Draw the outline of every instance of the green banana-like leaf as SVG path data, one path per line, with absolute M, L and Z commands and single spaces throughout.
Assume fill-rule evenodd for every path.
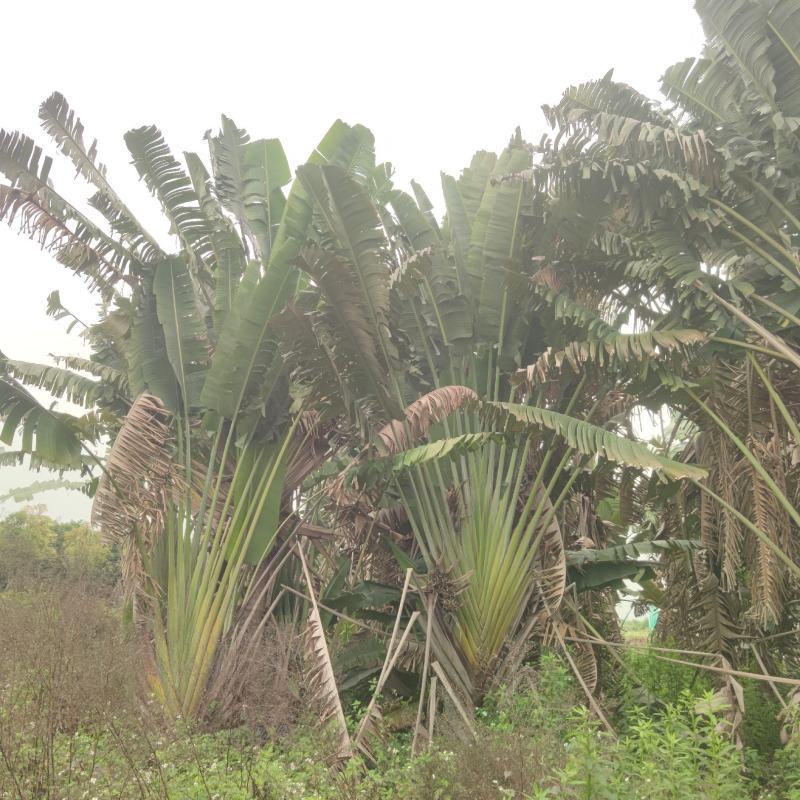
M 699 540 L 685 539 L 666 539 L 638 542 L 634 542 L 598 549 L 589 548 L 578 551 L 569 551 L 566 555 L 568 567 L 582 568 L 587 565 L 602 563 L 613 563 L 639 559 L 647 555 L 657 555 L 682 552 L 690 553 L 702 546 Z
M 698 172 L 707 165 L 709 155 L 705 134 L 701 132 L 683 131 L 675 121 L 651 100 L 625 84 L 613 81 L 611 71 L 603 79 L 568 88 L 556 107 L 544 106 L 544 112 L 550 124 L 571 131 L 584 131 L 613 147 L 615 155 L 625 151 L 633 161 L 658 158 L 661 164 L 660 156 L 669 152 L 672 164 L 678 158 Z
M 246 257 L 243 244 L 230 219 L 224 213 L 221 206 L 212 191 L 210 177 L 204 164 L 196 153 L 186 152 L 184 155 L 191 180 L 203 214 L 208 222 L 211 232 L 211 238 L 214 251 L 216 268 L 214 278 L 214 324 L 216 332 L 221 330 L 230 311 L 242 276 L 246 268 Z
M 457 181 L 458 188 L 470 225 L 474 224 L 475 219 L 478 213 L 486 191 L 490 184 L 492 175 L 496 173 L 496 167 L 498 159 L 497 154 L 486 151 L 478 151 L 473 156 L 469 167 L 465 168 Z
M 602 367 L 645 361 L 657 356 L 659 352 L 678 351 L 686 351 L 688 347 L 706 341 L 708 337 L 704 332 L 693 329 L 666 329 L 660 330 L 643 331 L 638 333 L 609 333 L 596 339 L 571 342 L 564 349 L 556 351 L 547 350 L 535 363 L 520 371 L 531 385 L 544 378 L 552 366 L 559 370 L 566 361 L 576 373 L 582 364 L 589 363 Z
M 7 466 L 20 466 L 24 464 L 27 458 L 27 466 L 32 471 L 38 472 L 42 470 L 59 473 L 61 476 L 65 472 L 76 467 L 48 461 L 35 454 L 19 450 L 6 450 L 0 447 L 0 467 Z M 82 474 L 88 474 L 96 463 L 93 459 L 82 454 L 80 460 L 81 464 L 80 469 Z
M 473 223 L 467 264 L 469 283 L 479 292 L 475 295 L 479 336 L 487 342 L 496 343 L 504 338 L 512 310 L 508 290 L 508 272 L 519 253 L 522 203 L 526 184 L 522 179 L 509 179 L 487 187 Z M 508 148 L 497 161 L 493 174 L 498 176 L 522 172 L 531 166 L 532 156 L 527 148 L 520 145 Z M 504 321 L 506 330 L 500 330 Z
M 405 192 L 398 190 L 392 190 L 389 195 L 389 202 L 402 231 L 412 248 L 416 252 L 439 245 L 441 241 L 438 231 L 431 222 L 430 218 L 422 211 L 414 200 Z
M 171 152 L 158 128 L 154 126 L 144 126 L 125 133 L 125 142 L 133 158 L 133 164 L 152 194 L 156 196 L 182 244 L 199 265 L 213 266 L 214 253 L 210 228 L 199 207 L 199 203 L 189 178 Z
M 101 382 L 61 367 L 9 359 L 1 362 L 7 373 L 24 385 L 31 386 L 46 390 L 53 397 L 64 398 L 73 403 L 87 407 L 93 406 L 101 395 L 107 392 L 107 387 Z
M 471 287 L 467 273 L 467 262 L 469 250 L 469 245 L 472 234 L 472 224 L 457 181 L 451 176 L 441 173 L 442 189 L 447 213 L 446 224 L 446 231 L 449 235 L 458 281 L 459 291 L 463 294 Z
M 292 185 L 266 270 L 230 316 L 223 328 L 201 397 L 203 404 L 225 417 L 232 418 L 238 414 L 246 398 L 256 393 L 262 376 L 266 373 L 275 353 L 275 342 L 270 333 L 270 326 L 295 291 L 298 275 L 294 262 L 307 239 L 312 212 L 310 203 L 302 183 L 296 180 Z M 350 173 L 362 170 L 373 152 L 373 138 L 371 132 L 361 126 L 351 127 L 337 120 L 309 158 L 308 164 L 335 163 Z
M 412 179 L 410 183 L 419 209 L 424 215 L 430 226 L 437 233 L 437 237 L 441 242 L 441 231 L 434 213 L 434 207 L 427 194 L 419 183 Z
M 393 346 L 387 337 L 389 298 L 388 245 L 378 211 L 365 189 L 336 166 L 307 165 L 298 169 L 298 176 L 313 204 L 321 234 L 322 246 L 304 249 L 301 265 L 319 287 L 324 298 L 320 313 L 333 340 L 332 355 L 347 383 L 353 387 L 358 400 L 369 397 L 385 409 L 394 408 L 390 395 L 388 380 L 393 364 Z
M 788 116 L 800 116 L 800 9 L 794 0 L 779 0 L 772 4 L 766 22 L 768 30 L 779 43 L 771 45 L 770 54 L 775 72 L 774 81 L 776 88 L 776 100 L 783 113 Z
M 291 181 L 291 172 L 281 142 L 276 139 L 263 139 L 251 142 L 244 131 L 237 128 L 231 119 L 223 116 L 221 131 L 216 137 L 210 137 L 209 142 L 218 196 L 225 207 L 235 215 L 256 244 L 257 255 L 263 264 L 267 264 L 283 213 L 285 202 L 282 187 Z
M 58 261 L 79 274 L 86 276 L 93 285 L 99 288 L 109 296 L 118 284 L 131 281 L 129 273 L 138 266 L 135 256 L 121 244 L 110 237 L 63 197 L 54 190 L 49 180 L 52 158 L 43 157 L 42 150 L 29 137 L 0 130 L 0 171 L 11 182 L 11 186 L 0 186 L 0 219 L 7 219 L 10 225 L 15 219 L 27 234 L 36 238 L 42 246 L 54 251 Z
M 482 278 L 481 265 L 474 251 L 473 242 L 483 242 L 483 233 L 476 235 L 475 227 L 478 222 L 479 211 L 487 193 L 491 191 L 490 180 L 495 171 L 498 159 L 496 154 L 485 151 L 478 151 L 473 157 L 469 167 L 464 169 L 461 176 L 457 180 L 442 174 L 442 185 L 447 211 L 447 221 L 456 263 L 461 277 L 460 289 L 476 309 L 479 298 Z
M 197 305 L 191 276 L 185 262 L 179 257 L 173 256 L 156 266 L 153 284 L 157 316 L 162 327 L 167 357 L 173 369 L 187 406 L 197 406 L 207 371 L 208 355 L 208 343 L 202 317 Z
M 74 164 L 78 173 L 100 190 L 91 203 L 99 210 L 114 224 L 119 225 L 124 218 L 128 224 L 125 234 L 140 242 L 144 243 L 150 255 L 157 253 L 160 249 L 155 241 L 144 229 L 132 213 L 115 192 L 108 180 L 106 166 L 97 159 L 97 139 L 87 148 L 84 141 L 84 127 L 64 96 L 58 92 L 54 92 L 40 105 L 39 114 L 42 127 L 54 140 L 59 148 Z
M 146 391 L 158 397 L 171 412 L 176 413 L 180 410 L 178 381 L 168 356 L 163 330 L 159 321 L 155 296 L 152 290 L 152 277 L 143 283 L 135 301 L 136 309 L 127 346 L 127 357 L 129 368 L 130 389 L 133 396 L 137 396 Z
M 69 106 L 64 96 L 58 92 L 54 92 L 40 105 L 39 114 L 43 129 L 54 139 L 59 148 L 73 163 L 81 176 L 95 184 L 98 188 L 108 190 L 105 165 L 97 160 L 97 140 L 87 149 L 83 139 L 84 127 L 80 120 Z
M 349 482 L 356 478 L 369 484 L 380 477 L 384 477 L 393 473 L 397 474 L 415 467 L 445 459 L 457 457 L 484 447 L 491 443 L 496 443 L 507 439 L 507 435 L 499 432 L 476 432 L 442 439 L 405 450 L 391 457 L 378 458 L 363 462 L 349 470 L 346 475 Z
M 366 191 L 337 166 L 308 164 L 298 169 L 298 176 L 321 219 L 323 230 L 322 247 L 354 270 L 363 295 L 362 301 L 371 319 L 374 331 L 378 333 L 385 320 L 389 305 L 389 282 L 387 258 L 388 243 L 381 227 L 381 220 Z
M 37 481 L 23 487 L 18 487 L 7 491 L 0 495 L 0 503 L 6 502 L 10 500 L 17 503 L 21 503 L 30 501 L 39 493 L 64 489 L 78 491 L 84 494 L 90 494 L 92 490 L 92 482 L 57 480 L 49 480 L 47 481 Z
M 565 439 L 570 446 L 586 456 L 601 456 L 620 464 L 643 468 L 650 468 L 671 478 L 685 478 L 703 479 L 706 475 L 706 470 L 696 466 L 675 461 L 656 454 L 642 444 L 625 438 L 587 422 L 548 409 L 512 403 L 496 402 L 482 404 L 489 417 L 494 416 L 510 418 L 526 427 L 545 428 L 553 431 Z
M 129 393 L 127 374 L 122 370 L 94 360 L 75 356 L 63 356 L 53 355 L 52 357 L 57 364 L 62 365 L 69 370 L 86 372 L 98 378 L 102 384 L 111 387 L 120 395 L 128 397 Z
M 569 569 L 567 580 L 574 585 L 577 592 L 581 592 L 593 589 L 613 588 L 623 590 L 625 579 L 637 582 L 651 580 L 656 574 L 654 570 L 655 563 L 642 560 L 637 561 L 591 563 L 581 570 Z
M 669 67 L 662 77 L 661 88 L 664 95 L 671 101 L 680 103 L 683 107 L 689 109 L 696 118 L 703 121 L 710 127 L 716 124 L 735 121 L 743 115 L 739 106 L 742 90 L 741 83 L 723 61 L 704 58 L 688 58 Z
M 743 0 L 697 0 L 695 6 L 705 30 L 712 44 L 718 46 L 721 51 L 733 58 L 741 71 L 747 78 L 747 88 L 754 93 L 774 112 L 778 111 L 776 103 L 775 71 L 769 53 L 771 43 L 766 30 L 767 5 Z
M 0 441 L 10 445 L 18 432 L 22 437 L 20 450 L 31 454 L 48 462 L 66 467 L 81 467 L 81 438 L 76 418 L 46 408 L 12 378 L 0 377 L 0 420 L 4 421 L 0 434 Z
M 229 552 L 234 553 L 238 550 L 240 537 L 247 534 L 250 524 L 255 525 L 244 556 L 245 563 L 254 566 L 260 564 L 266 553 L 272 545 L 278 532 L 282 494 L 287 464 L 287 460 L 282 451 L 280 442 L 263 444 L 250 443 L 239 456 L 241 464 L 237 469 L 237 475 L 232 487 L 234 495 L 234 507 L 241 505 L 255 505 L 259 500 L 252 475 L 259 476 L 275 470 L 264 502 L 254 521 L 240 518 L 238 525 L 234 524 L 228 535 Z

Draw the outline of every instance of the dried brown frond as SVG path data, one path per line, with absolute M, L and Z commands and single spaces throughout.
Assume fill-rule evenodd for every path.
M 330 450 L 328 431 L 320 422 L 319 415 L 312 411 L 307 411 L 302 414 L 294 436 L 294 445 L 290 456 L 284 483 L 284 495 L 287 496 L 300 487 L 305 479 L 324 462 Z
M 543 643 L 547 646 L 552 646 L 565 644 L 570 648 L 575 667 L 586 685 L 587 690 L 592 694 L 597 689 L 598 675 L 597 660 L 592 645 L 587 642 L 587 633 L 581 624 L 568 622 L 559 615 L 548 615 L 543 630 Z
M 692 595 L 692 607 L 696 620 L 694 637 L 697 650 L 728 656 L 733 652 L 740 633 L 736 620 L 738 616 L 734 607 L 732 594 L 723 591 L 718 576 L 711 567 L 709 553 L 701 551 L 693 558 L 695 578 Z
M 425 434 L 433 424 L 437 423 L 466 403 L 477 400 L 477 395 L 472 389 L 462 386 L 447 386 L 432 391 L 411 403 L 404 411 L 405 420 L 391 420 L 377 434 L 387 454 L 394 454 L 410 447 L 413 442 Z
M 140 547 L 148 549 L 163 531 L 165 510 L 171 493 L 177 489 L 174 463 L 171 456 L 169 414 L 157 397 L 143 392 L 133 403 L 108 454 L 105 470 L 99 481 L 92 509 L 92 524 L 99 527 L 105 540 L 119 546 L 124 555 L 123 578 L 127 591 L 134 591 L 141 581 Z
M 537 533 L 541 538 L 536 557 L 535 575 L 542 601 L 552 614 L 560 607 L 566 587 L 566 559 L 563 536 L 550 499 L 541 483 L 537 488 L 538 495 L 536 505 L 543 506 L 544 510 Z
M 55 254 L 59 261 L 77 273 L 87 278 L 90 288 L 100 290 L 105 297 L 112 297 L 115 283 L 130 282 L 130 278 L 96 249 L 80 237 L 61 219 L 48 209 L 46 200 L 36 194 L 5 185 L 0 185 L 0 220 L 5 220 L 9 225 L 18 224 L 20 232 L 38 243 L 42 249 Z
M 332 722 L 336 732 L 336 758 L 340 763 L 353 756 L 353 749 L 346 723 L 324 630 L 316 600 L 314 587 L 302 547 L 296 548 L 300 557 L 308 592 L 311 599 L 305 639 L 306 644 L 307 684 L 309 692 L 318 711 L 321 725 Z
M 752 597 L 752 606 L 747 616 L 763 628 L 779 623 L 782 616 L 786 581 L 785 568 L 773 551 L 759 538 L 749 537 L 754 564 L 751 593 Z M 748 465 L 748 476 L 750 487 L 751 516 L 755 524 L 777 544 L 782 547 L 792 536 L 788 515 L 775 495 L 755 469 Z M 779 485 L 783 484 L 785 491 L 785 477 L 777 436 L 766 445 L 750 440 L 750 448 Z

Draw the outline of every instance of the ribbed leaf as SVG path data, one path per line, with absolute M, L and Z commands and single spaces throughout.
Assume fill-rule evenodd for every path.
M 691 553 L 701 546 L 700 540 L 684 539 L 664 539 L 650 541 L 634 542 L 598 549 L 589 548 L 577 551 L 571 551 L 567 553 L 567 564 L 571 567 L 582 568 L 588 564 L 626 562 L 630 560 L 642 559 L 642 556 L 681 553 Z
M 507 435 L 497 432 L 480 432 L 460 435 L 435 441 L 430 443 L 405 450 L 391 457 L 374 459 L 362 463 L 348 472 L 347 478 L 351 480 L 355 477 L 369 482 L 392 473 L 399 473 L 418 466 L 445 459 L 454 458 L 504 440 Z
M 196 261 L 198 265 L 212 266 L 214 254 L 209 225 L 199 208 L 198 200 L 189 178 L 168 148 L 160 131 L 154 126 L 146 126 L 129 131 L 125 136 L 125 142 L 133 158 L 134 165 L 152 194 L 158 198 L 164 211 L 181 243 Z
M 205 326 L 197 306 L 193 285 L 188 268 L 180 257 L 171 257 L 155 267 L 153 286 L 157 316 L 162 328 L 167 356 L 175 374 L 186 404 L 191 407 L 197 405 L 207 370 L 208 358 L 208 345 Z
M 79 491 L 85 494 L 89 494 L 92 484 L 81 481 L 49 480 L 47 481 L 37 481 L 23 487 L 19 487 L 6 491 L 0 495 L 0 503 L 6 502 L 11 500 L 17 503 L 29 502 L 39 493 L 58 490 L 72 490 Z
M 730 122 L 739 118 L 742 113 L 738 105 L 741 94 L 741 83 L 723 61 L 700 58 L 688 58 L 669 67 L 662 78 L 661 90 L 669 100 L 678 103 L 709 127 L 722 122 Z
M 56 142 L 62 152 L 70 158 L 80 175 L 93 183 L 97 182 L 98 188 L 107 188 L 106 177 L 106 167 L 97 160 L 97 140 L 95 139 L 87 150 L 83 140 L 84 128 L 81 121 L 70 107 L 63 95 L 55 92 L 40 105 L 39 114 L 43 128 Z
M 489 186 L 486 190 L 473 223 L 467 265 L 470 284 L 478 289 L 477 304 L 478 333 L 485 341 L 495 344 L 505 338 L 512 308 L 509 301 L 508 284 L 509 273 L 519 253 L 520 233 L 522 222 L 521 214 L 525 182 L 513 179 Z M 531 166 L 532 156 L 527 147 L 513 146 L 503 152 L 495 167 L 495 175 L 520 172 Z M 505 321 L 505 331 L 500 329 Z
M 757 92 L 766 108 L 777 112 L 775 100 L 774 68 L 768 55 L 770 41 L 766 33 L 766 9 L 764 5 L 748 0 L 696 0 L 695 6 L 712 47 L 717 46 L 732 57 L 748 79 L 748 87 Z
M 339 338 L 345 337 L 353 349 L 350 360 L 363 358 L 365 369 L 369 375 L 371 392 L 381 407 L 389 413 L 396 409 L 396 402 L 391 398 L 388 379 L 393 369 L 397 367 L 395 350 L 388 334 L 389 286 L 389 264 L 388 243 L 379 216 L 366 191 L 337 166 L 305 165 L 298 170 L 298 177 L 312 201 L 321 227 L 321 247 L 310 251 L 311 256 L 304 259 L 312 277 L 321 281 L 320 285 L 332 312 L 340 317 Z
M 582 364 L 591 363 L 602 368 L 634 362 L 647 361 L 669 351 L 687 351 L 688 347 L 706 340 L 707 334 L 693 329 L 666 329 L 632 333 L 608 333 L 600 338 L 586 341 L 572 342 L 562 350 L 554 351 L 550 347 L 535 363 L 517 372 L 517 379 L 523 380 L 530 386 L 547 379 L 550 368 L 561 369 L 565 361 L 576 373 Z
M 291 180 L 291 172 L 281 144 L 277 139 L 264 139 L 252 142 L 244 131 L 237 128 L 231 119 L 223 116 L 221 132 L 215 137 L 210 137 L 209 142 L 217 191 L 222 204 L 235 215 L 255 243 L 257 256 L 263 264 L 267 263 L 284 209 L 285 199 L 281 188 Z
M 84 129 L 81 121 L 70 107 L 65 97 L 58 92 L 54 92 L 50 97 L 41 104 L 39 111 L 42 127 L 56 142 L 59 148 L 74 163 L 78 174 L 97 187 L 99 192 L 93 199 L 93 205 L 101 210 L 105 217 L 111 221 L 117 231 L 121 230 L 122 220 L 126 221 L 128 235 L 144 244 L 151 254 L 157 252 L 159 248 L 157 244 L 142 227 L 108 182 L 106 172 L 106 166 L 97 160 L 97 139 L 93 140 L 91 146 L 87 149 L 83 139 Z
M 87 407 L 94 405 L 107 391 L 103 383 L 60 367 L 16 360 L 4 360 L 2 365 L 8 373 L 25 385 L 44 389 L 53 397 L 66 399 L 73 403 Z
M 63 364 L 69 370 L 86 372 L 100 379 L 102 383 L 113 388 L 119 395 L 128 396 L 129 391 L 127 376 L 123 371 L 97 361 L 74 356 L 63 356 L 53 355 L 53 359 L 59 364 Z
M 75 271 L 86 275 L 105 290 L 122 281 L 131 281 L 126 274 L 137 265 L 130 252 L 107 235 L 52 188 L 48 179 L 52 160 L 48 157 L 42 158 L 42 150 L 29 138 L 21 134 L 0 131 L 0 170 L 13 186 L 0 186 L 0 219 L 6 219 L 10 224 L 17 218 L 23 231 L 39 241 L 42 246 L 54 251 L 59 261 Z
M 618 463 L 643 468 L 651 468 L 671 478 L 689 477 L 699 479 L 706 477 L 706 471 L 700 467 L 671 460 L 653 453 L 644 445 L 625 438 L 589 423 L 548 409 L 511 403 L 484 403 L 484 408 L 490 416 L 499 412 L 499 417 L 507 416 L 526 426 L 542 427 L 554 431 L 566 440 L 568 444 L 582 454 L 589 456 L 601 456 Z
M 211 229 L 211 237 L 215 255 L 214 296 L 214 319 L 216 332 L 221 330 L 230 311 L 241 279 L 246 267 L 246 260 L 244 246 L 231 221 L 223 212 L 221 206 L 212 192 L 210 177 L 200 158 L 194 153 L 184 153 L 191 180 L 202 211 Z
M 770 54 L 775 71 L 776 100 L 783 113 L 788 116 L 800 116 L 800 8 L 794 0 L 778 0 L 770 11 L 767 20 L 769 30 L 779 43 L 771 46 Z
M 442 173 L 442 190 L 447 211 L 447 217 L 446 221 L 458 278 L 459 292 L 465 293 L 472 288 L 467 272 L 467 262 L 472 231 L 472 225 L 457 181 L 450 176 Z M 474 295 L 470 294 L 469 299 L 474 301 Z
M 48 462 L 69 467 L 81 467 L 81 441 L 76 419 L 67 415 L 52 411 L 43 406 L 21 386 L 10 378 L 0 377 L 0 418 L 3 422 L 0 440 L 7 444 L 11 444 L 18 433 L 22 435 L 20 450 L 34 455 Z
M 275 341 L 269 334 L 270 326 L 294 292 L 297 280 L 297 273 L 293 263 L 307 239 L 312 212 L 305 190 L 300 181 L 294 181 L 288 197 L 285 210 L 264 276 L 251 288 L 246 296 L 237 295 L 237 312 L 231 314 L 222 331 L 201 399 L 206 406 L 229 418 L 237 414 L 247 396 L 255 392 L 275 354 Z M 368 130 L 360 126 L 351 127 L 337 120 L 309 158 L 309 163 L 335 163 L 348 171 L 361 171 L 372 153 L 373 137 Z
M 324 300 L 313 313 L 316 348 L 325 349 L 346 392 L 362 411 L 369 413 L 374 405 L 385 408 L 390 403 L 386 380 L 388 371 L 380 351 L 380 345 L 360 288 L 351 268 L 333 254 L 316 247 L 307 247 L 302 251 L 300 265 L 324 295 Z M 320 392 L 324 395 L 330 390 L 320 386 Z M 350 413 L 355 416 L 356 408 L 349 408 Z
M 615 155 L 624 150 L 633 161 L 665 157 L 672 161 L 681 160 L 697 174 L 708 165 L 709 153 L 703 132 L 685 132 L 666 114 L 658 109 L 655 103 L 627 85 L 613 81 L 609 73 L 603 79 L 568 88 L 556 107 L 544 106 L 545 115 L 550 123 L 569 131 L 583 131 L 598 138 L 614 148 Z
M 281 442 L 264 444 L 251 442 L 238 457 L 240 462 L 232 488 L 235 508 L 241 505 L 251 508 L 257 508 L 261 500 L 257 484 L 250 476 L 272 475 L 260 512 L 253 519 L 237 516 L 227 534 L 229 551 L 235 552 L 243 536 L 250 534 L 250 538 L 244 557 L 245 563 L 254 566 L 258 566 L 274 542 L 279 530 L 281 503 L 287 464 L 285 455 L 282 451 Z
M 151 286 L 144 282 L 135 300 L 136 309 L 127 346 L 127 355 L 131 393 L 135 396 L 146 392 L 155 396 L 174 414 L 180 410 L 178 383 L 175 372 L 170 363 L 164 338 L 164 333 L 158 318 L 155 296 Z

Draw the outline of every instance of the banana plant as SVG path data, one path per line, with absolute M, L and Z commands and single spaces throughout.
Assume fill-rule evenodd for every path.
M 703 0 L 695 5 L 708 37 L 703 53 L 666 69 L 661 89 L 673 106 L 668 111 L 609 76 L 567 90 L 559 103 L 544 110 L 556 136 L 542 145 L 530 181 L 551 196 L 562 246 L 557 258 L 543 260 L 541 296 L 564 311 L 560 346 L 523 376 L 531 386 L 544 385 L 555 373 L 623 368 L 629 375 L 625 390 L 655 412 L 667 407 L 681 435 L 661 445 L 674 455 L 683 452 L 709 469 L 707 480 L 685 483 L 662 497 L 662 536 L 697 538 L 704 546 L 689 559 L 676 557 L 658 581 L 663 612 L 660 631 L 692 648 L 716 653 L 733 663 L 750 657 L 741 634 L 771 635 L 791 631 L 797 622 L 791 601 L 798 577 L 798 539 L 795 387 L 800 360 L 797 241 L 800 229 L 796 192 L 800 22 L 796 3 L 787 0 Z M 629 353 L 596 321 L 609 322 L 609 311 L 625 319 L 633 337 L 645 332 L 668 336 L 683 329 L 695 331 L 692 343 L 657 346 L 658 360 Z M 584 315 L 571 308 L 576 282 L 583 292 Z
M 703 470 L 654 455 L 648 448 L 589 421 L 611 387 L 568 378 L 550 391 L 519 392 L 517 372 L 546 353 L 544 318 L 537 319 L 529 229 L 540 202 L 526 174 L 532 166 L 531 152 L 517 132 L 501 156 L 479 152 L 460 179 L 442 178 L 448 214 L 441 227 L 433 221 L 421 190 L 416 199 L 393 187 L 385 175 L 361 185 L 333 166 L 305 166 L 298 174 L 312 200 L 317 238 L 301 252 L 300 264 L 311 280 L 285 321 L 290 341 L 305 342 L 292 363 L 294 380 L 312 394 L 340 399 L 334 413 L 346 414 L 362 433 L 363 444 L 332 492 L 335 518 L 369 549 L 387 511 L 400 519 L 410 537 L 402 559 L 421 557 L 426 582 L 447 602 L 438 602 L 431 630 L 433 655 L 461 695 L 475 701 L 532 650 L 534 636 L 556 618 L 566 586 L 567 532 L 561 530 L 562 508 L 575 485 L 588 481 L 597 462 L 609 460 L 643 470 L 656 470 L 673 478 L 703 478 Z M 655 346 L 689 346 L 700 334 L 680 331 L 629 345 L 636 353 Z M 302 357 L 311 350 L 318 356 L 311 364 Z
M 252 612 L 264 601 L 262 578 L 277 544 L 289 539 L 299 518 L 291 500 L 308 471 L 318 466 L 325 448 L 309 404 L 294 400 L 278 349 L 279 333 L 274 323 L 298 291 L 302 274 L 294 264 L 307 240 L 313 238 L 311 201 L 306 186 L 298 180 L 285 192 L 292 175 L 279 141 L 252 140 L 224 116 L 220 133 L 209 137 L 210 171 L 196 153 L 185 153 L 186 168 L 175 158 L 155 126 L 134 129 L 124 137 L 137 171 L 162 208 L 170 235 L 148 233 L 112 187 L 94 145 L 86 147 L 83 126 L 62 96 L 55 94 L 40 107 L 43 127 L 96 192 L 89 202 L 107 222 L 107 230 L 94 224 L 52 187 L 48 177 L 51 162 L 31 140 L 19 134 L 0 134 L 0 168 L 10 183 L 2 188 L 0 215 L 32 235 L 103 295 L 102 320 L 84 330 L 93 352 L 89 360 L 62 359 L 57 366 L 28 364 L 3 357 L 0 396 L 4 442 L 21 435 L 21 452 L 42 463 L 62 468 L 79 466 L 90 444 L 109 443 L 103 462 L 89 451 L 100 470 L 92 520 L 124 553 L 124 577 L 137 617 L 152 644 L 151 683 L 169 713 L 193 719 L 210 713 L 209 682 L 235 684 L 236 660 L 225 649 L 244 647 L 264 629 L 265 615 Z M 326 164 L 358 176 L 375 164 L 369 130 L 337 121 L 310 156 L 309 165 Z M 100 420 L 91 432 L 87 421 L 44 407 L 24 386 L 28 384 L 84 405 Z M 53 314 L 69 315 L 53 297 Z

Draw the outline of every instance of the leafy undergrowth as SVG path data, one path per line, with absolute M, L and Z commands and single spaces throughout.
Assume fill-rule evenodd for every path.
M 336 748 L 312 718 L 287 720 L 284 713 L 237 729 L 213 732 L 189 728 L 180 720 L 165 722 L 147 697 L 139 648 L 104 602 L 74 588 L 56 592 L 0 593 L 0 777 L 0 797 L 57 800 L 219 799 L 327 800 L 559 798 L 587 800 L 658 798 L 748 798 L 800 800 L 800 747 L 778 748 L 760 729 L 770 727 L 753 718 L 749 750 L 737 753 L 717 716 L 697 712 L 697 698 L 710 693 L 710 683 L 646 655 L 628 656 L 628 668 L 645 687 L 621 680 L 617 700 L 606 698 L 618 738 L 603 730 L 581 704 L 581 694 L 560 659 L 548 654 L 517 677 L 516 684 L 492 695 L 476 713 L 474 739 L 444 707 L 437 718 L 434 743 L 412 758 L 409 725 L 402 724 L 374 745 L 375 764 L 356 759 L 332 771 L 331 755 Z M 284 684 L 259 684 L 259 692 L 272 691 L 266 701 L 276 707 L 294 706 L 281 695 L 292 692 L 292 678 Z M 413 719 L 413 708 L 387 717 Z M 354 703 L 351 724 L 355 727 L 360 707 Z

